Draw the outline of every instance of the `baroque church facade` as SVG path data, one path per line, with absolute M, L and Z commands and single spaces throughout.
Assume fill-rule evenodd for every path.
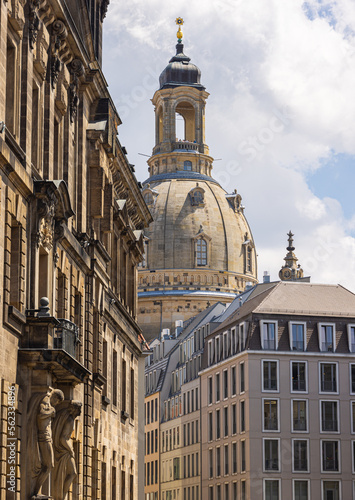
M 153 338 L 163 329 L 174 329 L 175 325 L 197 314 L 218 301 L 230 303 L 247 286 L 257 283 L 257 263 L 255 246 L 251 230 L 245 217 L 240 194 L 235 191 L 228 194 L 212 176 L 213 159 L 205 142 L 205 106 L 209 94 L 201 83 L 201 72 L 183 52 L 181 24 L 184 20 L 177 18 L 178 27 L 176 53 L 160 75 L 159 86 L 152 99 L 155 113 L 155 144 L 152 155 L 148 161 L 149 178 L 143 183 L 143 196 L 152 214 L 154 221 L 145 232 L 145 259 L 139 269 L 139 321 L 147 339 Z M 179 119 L 184 125 L 179 138 Z
M 110 96 L 101 66 L 103 22 L 110 0 L 0 0 L 0 208 L 0 364 L 1 412 L 0 497 L 26 500 L 30 498 L 69 499 L 139 498 L 142 492 L 138 483 L 138 471 L 142 466 L 143 454 L 138 436 L 143 412 L 143 394 L 139 377 L 143 376 L 145 343 L 137 319 L 137 267 L 143 258 L 143 230 L 152 219 L 124 150 L 118 140 L 116 130 L 121 121 Z

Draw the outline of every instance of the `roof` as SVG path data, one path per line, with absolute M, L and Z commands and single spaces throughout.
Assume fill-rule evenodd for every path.
M 190 171 L 177 171 L 175 172 L 163 173 L 152 176 L 147 179 L 143 182 L 143 185 L 150 184 L 154 182 L 158 182 L 168 180 L 179 179 L 184 180 L 182 179 L 191 180 L 201 180 L 205 181 L 212 182 L 219 185 L 219 183 L 213 178 L 198 172 Z

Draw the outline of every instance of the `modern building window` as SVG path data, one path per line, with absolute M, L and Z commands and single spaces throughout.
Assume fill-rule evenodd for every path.
M 219 439 L 221 437 L 220 420 L 220 409 L 217 409 L 216 412 L 216 439 Z
M 290 344 L 291 350 L 296 351 L 304 351 L 305 349 L 305 344 L 306 340 L 305 336 L 306 330 L 306 323 L 297 323 L 289 322 L 290 342 Z
M 293 440 L 293 472 L 308 472 L 308 440 Z
M 221 475 L 221 451 L 220 447 L 217 447 L 216 450 L 216 477 L 220 477 Z
M 241 472 L 245 472 L 246 470 L 246 442 L 247 441 L 243 440 L 239 443 L 241 443 Z
M 219 484 L 217 484 L 216 489 L 216 500 L 222 500 L 221 491 L 221 485 Z
M 279 471 L 279 439 L 264 439 L 264 471 Z
M 242 481 L 241 482 L 241 500 L 246 500 L 246 481 L 244 480 Z
M 245 432 L 245 401 L 241 401 L 240 404 L 240 433 Z
M 272 480 L 266 480 L 265 478 L 264 483 L 264 499 L 267 500 L 280 500 L 280 483 L 278 479 Z
M 307 400 L 292 400 L 292 431 L 296 431 L 307 432 L 308 428 L 307 415 Z
M 231 406 L 231 410 L 232 428 L 232 433 L 233 435 L 237 433 L 237 411 L 236 404 L 234 404 Z
M 348 324 L 347 327 L 348 333 L 348 337 L 349 351 L 353 353 L 355 352 L 355 325 L 351 324 Z
M 320 363 L 320 392 L 336 393 L 338 389 L 337 378 L 337 367 L 336 363 Z
M 293 483 L 293 489 L 294 493 L 293 498 L 295 500 L 309 500 L 309 493 L 308 495 L 309 487 L 309 482 L 306 480 L 294 480 Z
M 277 330 L 278 332 L 277 322 L 270 322 L 261 320 L 260 322 L 261 340 L 262 348 L 266 350 L 277 350 Z
M 278 370 L 277 361 L 272 361 L 264 360 L 263 363 L 263 390 L 266 391 L 278 391 L 278 379 L 277 372 Z
M 278 400 L 268 400 L 264 399 L 263 402 L 264 409 L 263 428 L 264 431 L 279 431 L 278 412 Z
M 231 394 L 232 396 L 236 395 L 236 368 L 234 365 L 231 369 Z
M 323 499 L 321 500 L 340 500 L 340 482 L 338 481 L 330 481 L 326 480 L 328 481 L 323 481 Z
M 225 370 L 223 372 L 223 398 L 226 399 L 228 398 L 228 372 L 229 371 Z
M 213 449 L 209 449 L 209 477 L 210 479 L 213 478 Z
M 224 447 L 224 474 L 225 476 L 229 474 L 229 447 L 230 446 L 226 445 Z
M 355 441 L 352 441 L 352 445 L 351 443 L 352 449 L 352 471 L 354 475 L 355 472 Z M 355 487 L 355 484 L 354 485 Z M 355 491 L 354 492 L 355 494 Z
M 233 482 L 233 495 L 232 500 L 237 500 L 237 482 Z
M 229 499 L 229 484 L 227 483 L 225 483 L 224 490 L 224 499 L 226 499 L 224 500 Z
M 322 472 L 328 472 L 330 471 L 335 472 L 339 472 L 339 441 L 321 441 L 322 449 Z
M 246 346 L 247 327 L 247 323 L 245 322 L 243 322 L 239 324 L 239 341 L 240 351 L 244 351 Z
M 213 384 L 212 377 L 208 377 L 207 381 L 208 387 L 208 403 L 209 405 L 212 404 L 213 400 Z
M 330 323 L 324 324 L 320 323 L 318 324 L 319 344 L 319 348 L 321 352 L 333 352 L 335 349 L 335 325 Z
M 196 262 L 197 266 L 206 266 L 207 264 L 207 244 L 206 240 L 202 238 L 198 238 L 195 242 Z
M 192 169 L 192 162 L 190 161 L 184 161 L 184 170 L 187 171 L 191 171 Z
M 208 500 L 214 500 L 213 491 L 213 486 L 209 486 L 208 491 Z
M 118 368 L 117 357 L 117 353 L 114 349 L 112 355 L 112 404 L 117 407 L 117 377 L 118 373 L 117 372 Z
M 212 441 L 213 439 L 213 416 L 212 412 L 209 412 L 208 415 L 208 437 L 209 441 Z
M 306 362 L 302 362 L 296 361 L 298 362 L 291 362 L 292 392 L 307 392 L 307 367 Z
M 338 415 L 338 401 L 321 401 L 321 432 L 339 432 Z
M 350 392 L 353 394 L 355 394 L 355 364 L 350 364 Z
M 245 365 L 246 364 L 242 363 L 240 365 L 240 393 L 246 392 L 245 391 Z
M 216 402 L 219 402 L 220 400 L 220 375 L 218 372 L 215 377 L 215 381 L 216 395 Z
M 229 427 L 228 412 L 229 408 L 228 407 L 224 407 L 224 437 L 227 437 L 229 434 Z
M 351 401 L 351 432 L 354 433 L 355 433 L 355 402 L 353 401 Z
M 233 443 L 232 444 L 232 473 L 235 474 L 237 473 L 237 443 L 235 442 Z

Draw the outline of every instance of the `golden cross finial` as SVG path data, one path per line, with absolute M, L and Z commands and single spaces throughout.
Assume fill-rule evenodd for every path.
M 176 23 L 179 27 L 177 34 L 178 41 L 181 42 L 182 38 L 183 38 L 183 34 L 181 28 L 181 27 L 184 23 L 183 19 L 180 17 L 179 16 L 176 20 Z

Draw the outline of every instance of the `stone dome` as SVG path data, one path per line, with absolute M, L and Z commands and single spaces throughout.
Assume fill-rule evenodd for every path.
M 181 41 L 176 44 L 176 55 L 170 59 L 169 63 L 159 77 L 160 89 L 167 88 L 172 88 L 177 86 L 186 85 L 193 86 L 202 90 L 205 88 L 200 84 L 201 72 L 197 66 L 190 62 L 192 60 L 182 52 L 184 47 Z

